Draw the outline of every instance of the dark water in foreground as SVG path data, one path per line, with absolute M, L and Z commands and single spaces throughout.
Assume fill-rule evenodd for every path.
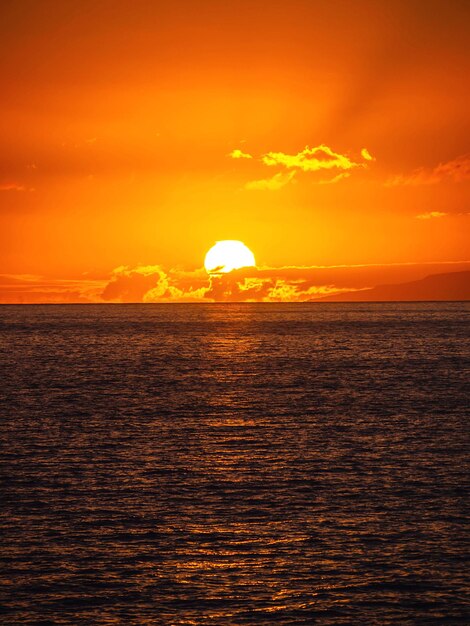
M 281 624 L 470 624 L 465 558 L 468 536 L 464 534 L 465 492 L 468 483 L 466 405 L 468 398 L 470 309 L 468 303 L 412 304 L 7 306 L 0 308 L 0 356 L 3 364 L 1 412 L 2 514 L 2 624 L 268 625 Z

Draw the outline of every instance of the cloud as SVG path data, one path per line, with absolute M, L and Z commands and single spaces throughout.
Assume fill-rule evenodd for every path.
M 430 273 L 440 271 L 447 268 L 446 264 L 392 264 L 388 266 L 379 265 L 283 267 L 250 267 L 238 269 L 226 274 L 208 276 L 203 268 L 190 271 L 185 271 L 177 268 L 166 270 L 159 265 L 138 266 L 134 267 L 122 266 L 115 269 L 108 283 L 101 292 L 101 300 L 119 302 L 302 302 L 315 300 L 327 296 L 365 289 L 383 283 L 396 283 L 408 279 L 419 279 Z M 468 269 L 469 263 L 451 264 L 457 269 Z
M 235 149 L 227 155 L 234 159 L 253 159 L 252 155 L 248 153 L 246 153 L 239 149 Z
M 101 296 L 103 300 L 115 302 L 193 302 L 210 301 L 221 302 L 242 301 L 273 302 L 301 302 L 328 295 L 349 291 L 351 287 L 337 287 L 332 283 L 324 282 L 317 268 L 242 268 L 226 274 L 209 276 L 203 269 L 187 272 L 176 269 L 165 271 L 160 265 L 132 267 L 120 266 L 114 270 L 110 280 L 103 290 Z
M 58 279 L 31 274 L 15 275 L 8 274 L 0 275 L 0 303 L 38 303 L 157 302 L 301 302 L 318 300 L 324 297 L 355 292 L 382 284 L 395 284 L 422 279 L 426 276 L 443 272 L 470 271 L 470 261 L 420 264 L 410 263 L 382 265 L 257 267 L 242 268 L 229 273 L 210 277 L 203 268 L 186 271 L 179 268 L 165 269 L 160 265 L 122 266 L 116 268 L 107 281 L 102 278 Z
M 389 187 L 416 185 L 425 185 L 438 183 L 441 179 L 433 175 L 433 171 L 426 170 L 425 168 L 418 168 L 408 175 L 397 175 L 390 178 L 386 181 L 385 185 Z
M 416 219 L 424 220 L 428 220 L 430 219 L 443 217 L 447 215 L 448 214 L 443 212 L 437 211 L 432 211 L 427 213 L 416 215 Z
M 367 161 L 373 161 L 377 160 L 373 157 L 367 149 L 368 148 L 363 148 L 361 151 L 361 156 Z
M 292 181 L 295 175 L 295 172 L 291 172 L 285 173 L 279 172 L 270 178 L 258 180 L 250 181 L 245 184 L 245 189 L 252 190 L 277 190 L 285 186 Z
M 101 295 L 106 282 L 101 279 L 60 279 L 31 274 L 2 274 L 0 278 L 0 303 L 91 303 L 102 302 Z
M 434 176 L 438 177 L 442 180 L 444 178 L 449 178 L 456 182 L 461 182 L 470 179 L 470 155 L 463 155 L 455 159 L 443 164 L 439 164 L 433 171 Z
M 205 291 L 205 298 L 217 302 L 231 301 L 278 302 L 299 302 L 312 301 L 328 296 L 354 292 L 373 287 L 384 283 L 395 284 L 409 280 L 421 279 L 431 273 L 446 271 L 451 267 L 453 271 L 470 269 L 470 262 L 459 263 L 400 264 L 380 265 L 283 267 L 243 268 L 211 279 L 209 288 Z
M 318 181 L 318 184 L 334 184 L 351 176 L 350 172 L 344 172 L 339 174 L 338 174 L 334 177 L 330 179 Z
M 141 302 L 149 291 L 153 291 L 163 297 L 168 289 L 167 276 L 160 266 L 156 265 L 151 266 L 138 266 L 134 268 L 130 268 L 127 266 L 120 266 L 113 270 L 112 278 L 103 291 L 102 298 L 107 301 L 132 302 Z
M 292 155 L 281 152 L 269 152 L 260 159 L 265 165 L 270 166 L 280 165 L 289 169 L 295 168 L 304 172 L 310 172 L 333 169 L 348 170 L 360 166 L 360 164 L 356 163 L 346 156 L 335 152 L 326 145 L 322 144 L 311 149 L 308 145 L 300 152 L 295 155 Z
M 180 271 L 176 269 L 167 272 L 159 265 L 135 266 L 134 267 L 122 266 L 118 267 L 113 271 L 111 279 L 105 287 L 101 295 L 103 300 L 117 302 L 170 302 L 197 301 L 203 299 L 209 286 L 207 273 L 201 271 L 189 272 Z
M 432 169 L 424 168 L 418 168 L 406 175 L 398 175 L 391 178 L 386 182 L 387 186 L 425 185 L 430 185 L 439 183 L 444 181 L 461 182 L 470 179 L 470 155 L 466 154 L 444 163 L 441 163 Z
M 190 289 L 186 290 L 184 287 L 171 284 L 167 284 L 164 292 L 161 284 L 155 288 L 152 289 L 145 294 L 142 301 L 147 303 L 156 302 L 197 302 L 203 301 L 206 296 L 209 286 L 204 286 L 194 289 Z
M 4 184 L 0 184 L 0 191 L 14 191 L 21 192 L 26 190 L 26 188 L 22 185 L 20 185 L 16 183 L 2 183 Z
M 368 168 L 368 163 L 375 160 L 365 147 L 361 150 L 362 162 L 356 162 L 346 155 L 335 151 L 325 144 L 321 144 L 312 148 L 307 145 L 304 149 L 296 154 L 270 151 L 256 158 L 249 154 L 243 152 L 239 149 L 235 149 L 228 155 L 236 159 L 252 159 L 270 168 L 276 167 L 279 171 L 271 177 L 249 181 L 243 186 L 248 190 L 278 190 L 297 179 L 297 174 L 325 172 L 337 173 L 331 178 L 327 179 L 313 180 L 318 184 L 326 184 L 335 183 L 348 177 L 351 170 L 358 168 Z
M 302 278 L 283 275 L 283 267 L 277 270 L 250 268 L 243 268 L 226 274 L 211 277 L 210 286 L 205 293 L 205 298 L 213 301 L 232 302 L 301 302 L 308 301 L 321 296 L 340 293 L 343 289 L 338 289 L 333 285 L 312 285 L 306 275 Z

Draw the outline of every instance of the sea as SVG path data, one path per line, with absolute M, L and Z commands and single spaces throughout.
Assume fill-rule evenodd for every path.
M 198 626 L 348 624 L 355 625 L 470 624 L 468 507 L 469 457 L 470 303 L 390 303 L 25 305 L 0 307 L 1 553 L 1 623 L 8 625 L 194 625 Z

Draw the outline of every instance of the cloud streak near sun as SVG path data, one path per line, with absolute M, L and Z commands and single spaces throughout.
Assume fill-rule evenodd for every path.
M 350 171 L 359 168 L 367 168 L 370 162 L 376 160 L 365 147 L 360 151 L 361 160 L 356 161 L 346 155 L 335 151 L 324 143 L 311 148 L 307 145 L 304 149 L 295 154 L 291 154 L 279 151 L 270 151 L 258 157 L 235 148 L 229 155 L 232 159 L 247 159 L 254 160 L 269 168 L 278 168 L 278 172 L 270 177 L 249 181 L 245 185 L 246 190 L 277 190 L 296 180 L 297 174 L 302 173 L 332 172 L 336 174 L 331 178 L 315 180 L 318 184 L 335 183 L 350 176 Z
M 211 276 L 202 268 L 191 270 L 176 268 L 168 269 L 161 265 L 118 266 L 108 277 L 85 277 L 73 280 L 48 278 L 38 275 L 0 275 L 0 303 L 55 303 L 59 302 L 82 303 L 111 303 L 246 302 L 303 302 L 319 300 L 325 297 L 362 293 L 366 289 L 381 284 L 395 284 L 409 280 L 421 279 L 431 274 L 470 271 L 470 262 L 464 262 L 416 264 L 411 263 L 382 265 L 253 267 L 246 267 L 221 275 Z
M 234 159 L 253 159 L 252 155 L 246 153 L 239 149 L 235 149 L 230 152 L 228 156 L 229 156 Z
M 166 272 L 160 265 L 132 267 L 122 266 L 115 269 L 110 280 L 101 294 L 103 300 L 113 302 L 228 302 L 232 301 L 283 302 L 301 302 L 332 294 L 340 293 L 346 289 L 323 283 L 317 268 L 266 268 L 246 267 L 221 275 L 208 275 L 203 269 L 190 272 L 173 269 Z
M 439 218 L 443 217 L 447 215 L 445 212 L 436 211 L 432 211 L 425 213 L 417 215 L 416 214 L 416 219 L 422 220 L 426 220 Z
M 303 150 L 296 154 L 292 155 L 281 152 L 269 152 L 261 157 L 261 161 L 266 165 L 270 167 L 280 165 L 288 169 L 294 169 L 306 172 L 313 172 L 321 170 L 339 169 L 340 170 L 349 170 L 360 166 L 360 164 L 353 161 L 347 156 L 335 152 L 327 146 L 323 144 L 313 148 L 306 146 Z
M 279 172 L 270 178 L 250 181 L 245 184 L 245 189 L 250 190 L 276 190 L 280 189 L 285 186 L 292 181 L 295 175 L 295 172 Z
M 131 267 L 121 266 L 114 270 L 111 279 L 102 291 L 101 298 L 109 302 L 145 302 L 149 303 L 190 302 L 306 302 L 363 290 L 381 283 L 396 283 L 402 281 L 404 276 L 410 279 L 422 278 L 430 273 L 468 269 L 469 262 L 452 264 L 393 264 L 387 265 L 330 266 L 244 267 L 225 274 L 210 275 L 202 268 L 191 271 L 176 269 L 165 270 L 161 265 Z
M 443 182 L 452 182 L 459 183 L 470 179 L 470 154 L 465 154 L 446 162 L 440 163 L 432 169 L 421 167 L 414 170 L 408 174 L 393 176 L 387 181 L 386 185 L 391 187 L 400 186 L 434 185 Z

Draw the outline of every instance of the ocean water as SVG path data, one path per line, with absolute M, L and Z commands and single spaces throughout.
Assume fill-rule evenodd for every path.
M 468 535 L 465 530 L 468 486 L 468 407 L 470 306 L 463 303 L 391 304 L 257 304 L 4 306 L 0 308 L 1 420 L 2 624 L 152 625 L 399 624 L 469 624 Z

